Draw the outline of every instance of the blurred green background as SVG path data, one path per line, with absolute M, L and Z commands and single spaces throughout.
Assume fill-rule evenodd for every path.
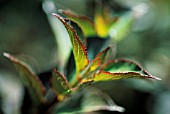
M 22 56 L 27 57 L 27 61 L 31 63 L 35 68 L 37 73 L 48 70 L 57 65 L 57 47 L 55 38 L 55 34 L 49 24 L 50 20 L 47 17 L 51 11 L 55 11 L 52 3 L 49 13 L 46 7 L 47 3 L 53 2 L 56 9 L 68 9 L 80 14 L 86 15 L 93 19 L 94 13 L 94 3 L 101 1 L 99 0 L 33 0 L 0 0 L 0 108 L 0 113 L 11 114 L 16 114 L 20 113 L 19 108 L 21 105 L 23 89 L 22 85 L 18 77 L 15 69 L 8 60 L 3 57 L 3 52 L 8 52 L 12 54 L 15 54 L 22 58 Z M 169 114 L 170 110 L 170 0 L 105 0 L 112 8 L 116 13 L 121 13 L 129 9 L 135 9 L 135 6 L 140 6 L 138 10 L 145 13 L 142 17 L 138 18 L 134 23 L 129 32 L 122 40 L 117 43 L 117 54 L 116 58 L 123 57 L 135 60 L 143 66 L 148 71 L 153 75 L 162 79 L 162 81 L 155 81 L 151 84 L 145 86 L 145 82 L 136 81 L 136 83 L 132 80 L 116 82 L 114 84 L 120 86 L 116 95 L 109 92 L 111 95 L 116 96 L 116 103 L 125 106 L 132 110 L 134 109 L 134 104 L 139 100 L 142 95 L 140 96 L 133 91 L 126 95 L 126 91 L 133 87 L 136 90 L 152 93 L 153 97 L 149 98 L 147 96 L 147 103 L 143 104 L 146 110 L 145 113 L 152 114 Z M 116 91 L 117 87 L 113 86 L 112 90 Z M 152 103 L 152 106 L 148 105 Z M 110 91 L 105 88 L 105 90 Z

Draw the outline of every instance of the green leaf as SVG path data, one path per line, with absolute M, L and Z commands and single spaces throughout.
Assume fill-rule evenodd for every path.
M 25 63 L 19 60 L 11 55 L 7 53 L 3 53 L 3 55 L 11 61 L 15 66 L 20 75 L 20 77 L 24 85 L 28 90 L 31 98 L 32 98 L 33 102 L 38 105 L 44 102 L 44 98 L 45 92 L 46 91 L 42 83 L 38 77 L 29 69 Z
M 103 66 L 102 64 L 101 70 L 94 74 L 94 76 L 93 80 L 95 81 L 99 81 L 114 80 L 126 78 L 150 78 L 160 80 L 160 79 L 151 75 L 147 72 L 141 67 L 136 63 L 132 61 L 128 60 L 121 59 L 117 59 L 117 60 L 110 61 L 106 63 Z
M 58 95 L 63 95 L 63 96 L 71 92 L 70 87 L 67 80 L 64 75 L 63 75 L 58 71 L 55 69 L 53 69 L 52 76 L 52 86 L 55 90 Z
M 71 42 L 73 47 L 73 51 L 75 59 L 76 69 L 76 74 L 78 79 L 79 77 L 79 75 L 82 70 L 87 66 L 89 62 L 86 49 L 84 45 L 82 43 L 80 39 L 77 35 L 76 32 L 73 27 L 72 27 L 66 22 L 65 21 L 62 17 L 56 14 L 52 14 L 55 16 L 63 23 L 66 29 L 67 30 L 70 37 Z
M 94 27 L 94 22 L 85 16 L 83 16 L 77 15 L 67 10 L 58 10 L 61 12 L 65 15 L 70 19 L 77 23 L 83 31 L 83 33 L 84 33 L 86 37 L 91 36 L 95 36 L 96 34 L 95 25 Z
M 88 39 L 86 39 L 82 30 L 78 24 L 71 20 L 68 20 L 70 25 L 75 29 L 78 36 L 85 46 L 86 46 L 86 42 L 88 42 L 86 40 Z
M 97 54 L 95 58 L 92 62 L 95 62 L 96 60 L 100 60 L 100 64 L 102 64 L 107 61 L 111 59 L 110 57 L 111 57 L 112 52 L 113 52 L 111 47 L 108 47 L 102 51 L 101 52 Z
M 112 39 L 114 39 L 114 41 L 118 42 L 122 40 L 127 35 L 131 28 L 133 24 L 133 23 L 135 20 L 134 16 L 132 12 L 128 12 L 126 13 L 120 17 L 118 21 L 110 27 L 109 33 Z
M 56 20 L 56 17 L 52 15 L 51 16 L 52 12 L 55 12 L 55 10 L 53 11 L 50 10 L 50 13 L 49 10 L 50 9 L 51 9 L 51 5 L 50 5 L 52 1 L 45 1 L 45 3 L 43 4 L 45 9 L 44 9 L 46 12 L 47 17 L 50 25 L 52 29 L 53 34 L 54 32 L 54 36 L 56 43 L 56 54 L 57 56 L 55 61 L 56 61 L 58 68 L 60 71 L 60 72 L 64 73 L 66 71 L 64 71 L 67 63 L 69 59 L 71 53 L 72 47 L 71 43 L 69 39 L 70 39 L 67 31 L 65 28 L 65 27 L 62 22 L 59 21 L 61 20 Z
M 82 76 L 83 78 L 88 76 L 89 77 L 91 73 L 95 71 L 104 63 L 109 60 L 110 60 L 111 55 L 112 53 L 113 52 L 111 47 L 108 47 L 102 51 L 96 55 L 96 56 L 92 61 L 92 62 L 89 66 L 88 68 Z
M 92 86 L 87 88 L 89 90 L 87 91 L 86 89 L 86 94 L 84 94 L 84 96 L 82 100 L 81 108 L 81 112 L 88 112 L 99 111 L 103 110 L 112 111 L 124 112 L 125 109 L 115 104 L 113 100 L 111 99 L 109 95 L 100 90 L 99 89 Z
M 95 111 L 100 111 L 102 110 L 123 112 L 124 110 L 125 109 L 121 107 L 117 105 L 116 105 L 110 97 L 110 96 L 105 93 L 97 88 L 93 87 L 94 86 L 90 86 L 76 93 L 71 97 L 59 104 L 55 106 L 53 110 L 54 114 L 78 114 L 91 113 Z
M 104 7 L 103 9 L 103 7 L 99 5 L 100 6 L 97 6 L 94 18 L 95 22 L 95 26 L 97 33 L 100 37 L 104 38 L 108 36 L 109 36 L 109 31 L 111 26 L 115 24 L 117 22 L 118 18 L 117 16 L 113 17 L 112 14 L 111 10 L 108 9 L 108 7 Z

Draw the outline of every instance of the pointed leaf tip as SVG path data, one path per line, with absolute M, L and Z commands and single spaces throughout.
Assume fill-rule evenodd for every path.
M 75 59 L 76 67 L 76 73 L 78 78 L 80 72 L 84 69 L 86 68 L 89 63 L 88 56 L 86 48 L 83 44 L 79 37 L 78 36 L 74 28 L 65 21 L 64 18 L 57 14 L 54 14 L 53 12 L 54 17 L 55 16 L 62 22 L 66 29 L 69 35 L 71 43 L 72 43 L 73 51 Z

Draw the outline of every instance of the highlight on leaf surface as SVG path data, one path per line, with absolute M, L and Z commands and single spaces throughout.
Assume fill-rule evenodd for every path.
M 71 92 L 70 87 L 67 80 L 65 76 L 60 73 L 60 72 L 55 69 L 53 69 L 52 74 L 52 87 L 54 88 L 58 95 L 65 95 Z
M 63 13 L 65 15 L 70 19 L 75 22 L 82 28 L 83 32 L 84 33 L 86 37 L 91 36 L 95 36 L 96 34 L 96 32 L 94 22 L 87 17 L 85 16 L 81 16 L 73 13 L 73 12 L 66 10 L 59 10 L 59 12 Z
M 112 111 L 123 112 L 126 110 L 123 107 L 116 105 L 109 95 L 108 95 L 102 91 L 97 88 L 93 86 L 91 86 L 77 92 L 71 97 L 59 104 L 58 105 L 57 107 L 54 107 L 54 114 L 81 114 L 92 113 L 96 111 Z
M 27 88 L 31 98 L 32 98 L 33 102 L 38 105 L 44 102 L 44 98 L 45 92 L 46 91 L 42 83 L 38 77 L 32 72 L 29 69 L 25 63 L 19 60 L 11 55 L 7 53 L 3 53 L 3 55 L 11 61 L 15 66 L 20 75 L 20 77 L 25 87 Z
M 113 80 L 128 78 L 150 78 L 160 80 L 160 78 L 155 77 L 151 75 L 148 73 L 136 63 L 132 61 L 128 60 L 121 59 L 117 59 L 117 60 L 110 61 L 106 63 L 103 66 L 102 64 L 101 70 L 94 74 L 94 81 L 98 81 Z
M 66 22 L 65 22 L 64 18 L 63 18 L 60 16 L 56 14 L 52 14 L 55 16 L 63 23 L 66 29 L 67 30 L 70 37 L 70 40 L 72 44 L 75 61 L 76 67 L 76 72 L 77 78 L 79 77 L 79 73 L 87 66 L 89 62 L 86 49 L 85 47 L 78 36 L 77 36 L 76 32 L 73 27 L 72 27 Z
M 81 106 L 82 108 L 81 107 L 82 112 L 90 112 L 103 110 L 112 111 L 124 112 L 125 109 L 124 108 L 119 106 L 115 104 L 113 100 L 111 99 L 109 95 L 100 90 L 99 89 L 92 86 L 93 87 L 89 87 L 87 88 L 88 90 L 89 91 L 85 90 L 87 91 L 85 95 L 84 93 L 84 97 L 82 98 L 82 102 Z

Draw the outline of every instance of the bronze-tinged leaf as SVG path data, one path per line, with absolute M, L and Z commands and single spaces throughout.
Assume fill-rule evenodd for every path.
M 148 77 L 148 75 L 144 75 L 137 72 L 118 72 L 112 73 L 114 72 L 110 73 L 112 72 L 107 72 L 103 70 L 100 70 L 99 72 L 95 74 L 93 80 L 95 81 L 93 82 L 102 81 L 115 80 L 119 79 L 132 78 L 150 78 L 160 80 L 159 78 L 149 75 Z
M 84 45 L 86 46 L 87 39 L 86 38 L 82 30 L 79 25 L 75 22 L 69 19 L 64 19 L 67 21 L 68 21 L 71 26 L 75 29 L 78 36 Z
M 61 74 L 58 70 L 54 69 L 53 68 L 52 77 L 52 86 L 58 95 L 63 95 L 63 96 L 71 92 L 70 87 L 67 80 L 65 76 Z
M 44 102 L 45 102 L 44 99 L 45 91 L 46 91 L 42 83 L 38 77 L 30 70 L 29 69 L 25 63 L 19 60 L 11 55 L 7 53 L 3 53 L 3 55 L 11 61 L 15 66 L 20 75 L 20 77 L 24 85 L 28 90 L 31 98 L 32 98 L 33 102 L 38 105 Z
M 83 33 L 84 33 L 86 37 L 91 36 L 96 36 L 96 32 L 94 24 L 94 22 L 87 17 L 85 16 L 81 16 L 73 13 L 73 12 L 66 10 L 58 10 L 65 15 L 70 19 L 77 23 L 83 31 Z
M 96 55 L 95 59 L 93 60 L 94 62 L 98 59 L 99 59 L 101 64 L 102 64 L 110 59 L 111 53 L 112 55 L 112 51 L 111 47 L 108 47 Z
M 73 51 L 75 59 L 76 69 L 76 74 L 78 79 L 79 77 L 79 75 L 82 70 L 86 68 L 85 67 L 89 64 L 89 62 L 86 49 L 85 47 L 78 36 L 77 36 L 76 32 L 73 27 L 72 27 L 66 22 L 65 21 L 62 17 L 56 14 L 52 14 L 55 16 L 63 23 L 70 37 L 71 42 L 73 47 Z
M 94 81 L 99 81 L 114 80 L 126 78 L 150 78 L 160 80 L 160 78 L 155 77 L 151 75 L 147 72 L 141 67 L 136 63 L 132 61 L 123 59 L 115 59 L 117 60 L 113 60 L 108 62 L 103 65 L 102 64 L 101 70 L 94 74 Z
M 111 59 L 110 58 L 110 57 L 112 53 L 112 51 L 111 47 L 108 47 L 102 51 L 96 55 L 96 56 L 92 61 L 92 63 L 91 63 L 86 71 L 82 76 L 83 78 L 88 76 L 89 78 L 90 76 L 90 74 L 96 71 L 101 65 Z

